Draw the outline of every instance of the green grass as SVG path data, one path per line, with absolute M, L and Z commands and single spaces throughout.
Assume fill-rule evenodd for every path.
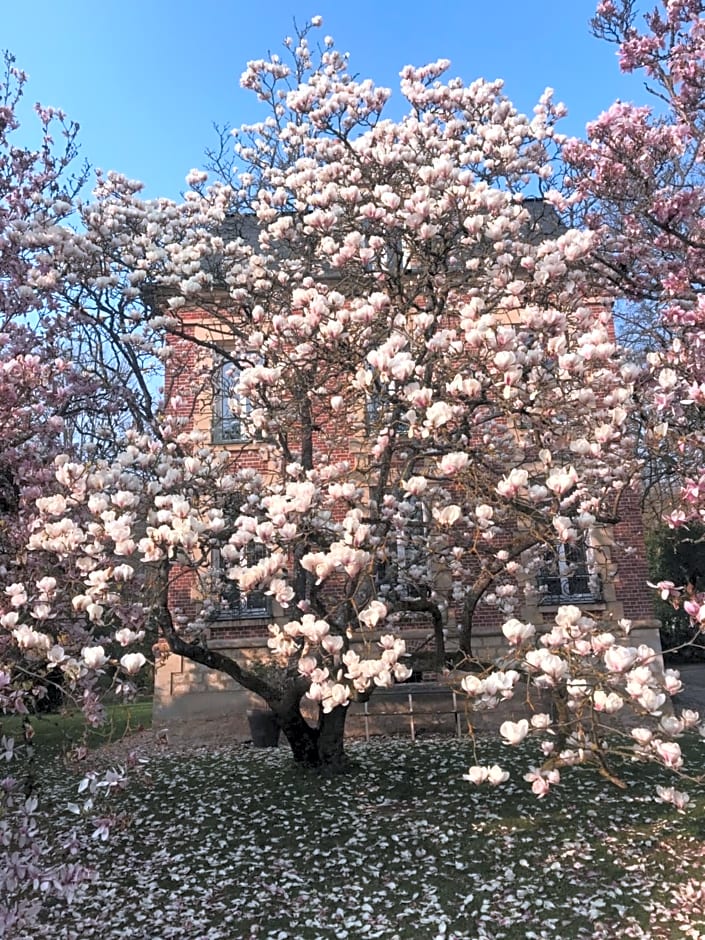
M 705 938 L 705 899 L 699 895 L 705 880 L 705 793 L 694 787 L 689 814 L 680 814 L 653 798 L 654 784 L 670 782 L 665 771 L 632 763 L 622 769 L 630 788 L 625 795 L 586 770 L 566 771 L 562 783 L 539 802 L 521 779 L 531 752 L 488 743 L 483 759 L 498 760 L 513 773 L 509 783 L 497 789 L 475 789 L 461 778 L 472 758 L 469 741 L 398 739 L 350 746 L 357 766 L 349 776 L 331 779 L 312 776 L 293 765 L 286 750 L 260 751 L 242 747 L 192 757 L 158 756 L 115 802 L 120 824 L 107 842 L 92 840 L 83 861 L 96 868 L 97 881 L 81 890 L 71 905 L 48 904 L 26 938 L 77 937 L 224 940 L 254 937 L 276 940 L 356 940 L 362 938 L 463 940 L 621 938 Z M 75 797 L 75 782 L 66 777 L 46 787 L 45 799 L 54 806 Z M 67 816 L 54 835 L 62 839 L 77 820 Z M 702 762 L 705 745 L 694 740 L 690 756 Z
M 96 729 L 86 724 L 82 711 L 72 709 L 54 713 L 31 715 L 29 719 L 34 733 L 33 742 L 36 760 L 53 760 L 56 756 L 80 745 L 94 748 L 120 739 L 127 734 L 151 726 L 152 714 L 152 703 L 150 699 L 129 704 L 113 704 L 106 707 L 106 722 Z M 14 737 L 19 745 L 23 737 L 22 720 L 19 716 L 0 716 L 0 734 Z

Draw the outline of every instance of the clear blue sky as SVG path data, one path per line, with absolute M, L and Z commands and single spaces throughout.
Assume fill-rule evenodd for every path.
M 571 112 L 563 127 L 567 133 L 582 134 L 585 124 L 616 99 L 643 98 L 640 82 L 620 76 L 613 48 L 590 37 L 588 25 L 596 0 L 354 0 L 100 0 L 33 0 L 24 4 L 5 0 L 0 19 L 0 48 L 10 49 L 30 78 L 28 98 L 63 108 L 81 127 L 82 155 L 95 166 L 117 170 L 145 182 L 147 195 L 178 196 L 189 168 L 202 165 L 204 148 L 214 141 L 212 122 L 238 124 L 258 118 L 255 97 L 239 88 L 239 77 L 248 59 L 263 57 L 269 50 L 279 51 L 282 38 L 292 32 L 292 23 L 320 13 L 325 21 L 319 35 L 332 34 L 339 48 L 351 52 L 351 71 L 398 90 L 398 73 L 405 64 L 419 65 L 443 56 L 452 59 L 451 73 L 467 79 L 504 77 L 506 91 L 521 109 L 530 111 L 546 85 L 554 88 Z

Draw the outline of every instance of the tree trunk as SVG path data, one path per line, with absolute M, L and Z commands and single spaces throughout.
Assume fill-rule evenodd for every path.
M 330 773 L 342 773 L 347 769 L 348 764 L 344 749 L 344 732 L 347 708 L 342 706 L 335 707 L 330 713 L 320 713 L 318 727 L 312 727 L 305 720 L 301 714 L 298 701 L 294 702 L 290 700 L 271 704 L 272 709 L 291 749 L 295 762 L 312 769 L 318 769 Z
M 349 765 L 344 750 L 344 733 L 345 723 L 349 707 L 338 706 L 328 713 L 321 713 L 319 723 L 318 752 L 322 767 L 332 773 L 341 773 L 347 769 Z

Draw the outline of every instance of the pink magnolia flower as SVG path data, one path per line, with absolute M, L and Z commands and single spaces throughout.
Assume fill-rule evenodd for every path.
M 559 656 L 551 653 L 544 649 L 536 649 L 526 653 L 525 660 L 530 669 L 543 674 L 538 676 L 534 681 L 540 685 L 553 685 L 568 676 L 570 668 L 567 662 Z
M 605 651 L 604 656 L 605 667 L 611 672 L 624 672 L 632 667 L 637 659 L 637 649 L 633 647 L 613 646 Z
M 326 652 L 335 656 L 339 655 L 342 651 L 344 643 L 343 637 L 338 635 L 330 635 L 330 634 L 323 637 L 321 645 Z
M 52 645 L 50 638 L 46 634 L 41 633 L 26 625 L 20 625 L 17 629 L 13 630 L 13 635 L 18 647 L 23 650 L 39 652 L 43 651 L 48 652 Z
M 461 681 L 461 687 L 468 695 L 472 696 L 480 694 L 484 687 L 482 679 L 477 676 L 472 674 L 467 674 Z
M 27 602 L 28 596 L 23 584 L 19 583 L 14 583 L 9 585 L 5 588 L 4 593 L 10 598 L 10 602 L 13 607 L 21 607 Z
M 607 693 L 603 690 L 597 689 L 593 695 L 593 706 L 596 711 L 611 714 L 621 709 L 624 705 L 624 701 L 620 695 L 614 692 Z
M 574 466 L 570 466 L 554 470 L 546 479 L 546 487 L 556 495 L 561 496 L 573 488 L 577 483 L 579 478 Z
M 453 504 L 438 509 L 435 506 L 432 511 L 433 516 L 440 526 L 449 527 L 454 525 L 462 516 L 462 510 L 460 506 Z
M 550 786 L 560 782 L 560 774 L 558 770 L 549 770 L 547 771 L 533 769 L 523 776 L 525 781 L 532 783 L 532 791 L 538 798 L 542 798 L 546 796 L 550 790 Z
M 683 760 L 680 747 L 677 742 L 669 741 L 664 741 L 660 739 L 656 739 L 651 742 L 651 746 L 659 758 L 666 767 L 676 770 L 682 768 Z
M 656 785 L 656 793 L 661 801 L 671 804 L 681 811 L 685 810 L 690 800 L 689 794 L 679 791 L 672 787 L 664 787 Z
M 681 590 L 671 581 L 663 580 L 656 583 L 647 582 L 649 587 L 657 589 L 662 600 L 667 601 L 673 598 L 679 598 Z
M 297 666 L 299 673 L 305 676 L 310 676 L 318 666 L 316 658 L 311 656 L 304 656 L 299 659 Z
M 385 604 L 376 600 L 372 600 L 366 608 L 359 612 L 358 617 L 359 621 L 371 629 L 375 628 L 380 621 L 386 618 L 388 610 Z
M 500 480 L 496 487 L 497 494 L 509 499 L 513 498 L 523 489 L 528 485 L 529 476 L 527 471 L 522 469 L 513 469 L 508 475 Z
M 469 455 L 465 452 L 453 452 L 443 456 L 439 462 L 439 469 L 442 474 L 447 475 L 453 475 L 461 471 L 466 468 L 470 460 Z
M 62 645 L 53 645 L 47 654 L 47 660 L 50 665 L 58 665 L 66 660 L 66 654 Z
M 349 703 L 350 697 L 350 690 L 348 686 L 340 683 L 333 683 L 326 691 L 322 703 L 323 712 L 330 712 L 336 707 L 341 706 L 345 706 Z

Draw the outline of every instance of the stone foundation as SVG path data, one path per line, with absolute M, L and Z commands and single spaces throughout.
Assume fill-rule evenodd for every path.
M 515 720 L 529 713 L 520 693 L 494 710 L 485 712 L 469 711 L 467 698 L 460 690 L 454 699 L 453 690 L 459 690 L 462 675 L 444 677 L 442 682 L 406 683 L 393 688 L 376 690 L 367 706 L 351 702 L 345 733 L 352 738 L 388 734 L 463 733 L 471 722 L 475 730 L 496 730 L 503 720 Z M 156 670 L 154 696 L 154 728 L 174 726 L 192 720 L 210 720 L 227 724 L 229 740 L 244 741 L 251 740 L 246 711 L 253 708 L 262 708 L 264 703 L 259 697 L 245 690 L 227 676 L 172 654 Z M 501 630 L 486 629 L 474 635 L 473 652 L 476 659 L 486 663 L 508 652 L 508 647 Z M 266 641 L 230 639 L 216 642 L 223 651 L 244 662 L 267 657 Z M 661 652 L 657 623 L 652 621 L 634 625 L 629 637 L 629 645 L 646 644 Z M 547 710 L 547 705 L 534 701 L 534 710 Z M 312 702 L 308 718 L 315 720 L 316 709 Z

